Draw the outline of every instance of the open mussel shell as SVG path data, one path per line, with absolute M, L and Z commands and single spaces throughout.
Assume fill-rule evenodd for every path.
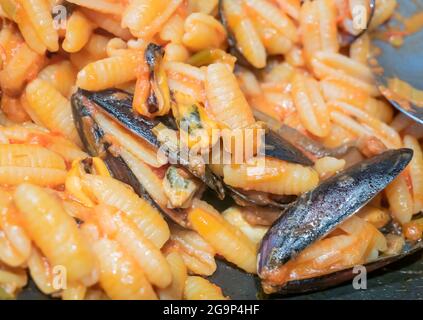
M 321 276 L 307 279 L 291 281 L 278 289 L 278 293 L 283 295 L 296 294 L 318 291 L 339 285 L 351 280 L 357 276 L 357 272 L 354 272 L 354 267 L 342 270 L 336 272 Z M 401 254 L 388 256 L 382 256 L 378 259 L 372 262 L 365 264 L 366 272 L 368 273 L 382 268 L 388 265 L 418 252 L 423 249 L 423 241 L 419 241 L 413 245 L 408 244 Z
M 95 106 L 80 90 L 72 96 L 71 100 L 72 110 L 77 130 L 85 148 L 91 156 L 102 158 L 114 178 L 132 187 L 136 194 L 149 203 L 165 216 L 183 227 L 188 227 L 188 223 L 186 218 L 186 214 L 183 209 L 172 209 L 161 206 L 153 199 L 135 175 L 122 157 L 113 153 L 108 150 L 109 145 L 104 136 L 104 132 L 95 120 L 93 114 Z
M 410 149 L 388 150 L 379 155 L 361 162 L 351 167 L 337 175 L 325 181 L 313 190 L 300 196 L 284 213 L 274 224 L 263 238 L 259 252 L 258 271 L 261 278 L 265 281 L 266 275 L 276 271 L 282 266 L 310 245 L 328 234 L 340 224 L 358 211 L 380 192 L 401 173 L 412 159 L 413 153 Z M 269 283 L 276 291 L 280 291 L 286 284 L 280 285 L 276 283 Z
M 82 95 L 97 107 L 98 107 L 115 121 L 134 134 L 148 143 L 155 148 L 160 148 L 161 144 L 153 130 L 155 128 L 160 125 L 171 130 L 178 130 L 173 117 L 169 116 L 159 117 L 152 119 L 147 118 L 135 113 L 132 107 L 133 95 L 122 90 L 112 89 L 96 92 L 91 92 L 80 89 L 76 94 Z M 172 152 L 168 150 L 167 155 L 171 163 L 177 163 L 185 168 L 195 176 L 205 183 L 208 187 L 215 191 L 219 198 L 223 199 L 225 196 L 224 186 L 220 178 L 214 174 L 206 164 L 203 170 L 198 170 L 183 157 L 181 157 L 178 151 Z

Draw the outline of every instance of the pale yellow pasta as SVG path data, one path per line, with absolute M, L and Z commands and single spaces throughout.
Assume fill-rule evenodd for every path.
M 319 174 L 320 178 L 325 179 L 334 175 L 344 169 L 346 162 L 344 159 L 339 159 L 332 157 L 324 157 L 317 160 L 316 161 L 314 167 L 318 174 Z
M 184 28 L 185 32 L 182 39 L 183 44 L 189 49 L 193 51 L 199 51 L 205 49 L 214 48 L 218 48 L 222 46 L 226 39 L 226 31 L 221 23 L 211 16 L 201 13 L 193 13 L 185 19 Z
M 109 14 L 105 14 L 87 9 L 80 10 L 96 25 L 101 28 L 114 35 L 125 40 L 130 40 L 132 36 L 127 28 L 122 28 L 120 23 L 120 19 L 117 19 L 115 15 Z
M 0 264 L 0 288 L 13 299 L 21 289 L 27 285 L 28 279 L 26 272 L 24 269 L 9 268 Z
M 351 87 L 356 87 L 366 92 L 370 95 L 374 97 L 380 96 L 380 93 L 378 89 L 375 85 L 372 73 L 369 67 L 340 54 L 320 51 L 313 54 L 312 65 L 314 73 L 319 79 L 332 78 L 348 83 Z
M 36 75 L 36 73 L 43 62 L 43 57 L 28 47 L 27 43 L 24 43 L 17 47 L 12 58 L 11 58 L 0 72 L 0 85 L 4 91 L 12 95 L 16 95 L 20 93 L 26 82 Z
M 188 3 L 188 7 L 191 12 L 200 12 L 208 14 L 213 14 L 214 10 L 217 9 L 218 4 L 218 0 L 189 0 Z
M 20 99 L 11 97 L 4 93 L 2 96 L 1 101 L 1 108 L 5 115 L 12 121 L 18 123 L 22 123 L 26 122 L 30 120 L 30 118 L 25 109 Z
M 66 33 L 65 38 L 62 44 L 62 48 L 67 52 L 71 53 L 80 51 L 88 42 L 92 32 L 94 26 L 92 24 L 88 19 L 83 13 L 79 11 L 74 11 L 70 17 L 67 22 Z
M 97 0 L 68 0 L 68 2 L 75 4 L 94 10 L 104 13 L 116 14 L 120 14 L 123 10 L 123 4 L 119 1 Z
M 107 58 L 107 53 L 106 49 L 110 38 L 101 35 L 93 34 L 90 39 L 86 46 L 80 51 L 76 53 L 70 54 L 70 60 L 73 65 L 79 70 L 83 69 L 87 65 L 97 60 L 101 60 Z
M 318 174 L 314 169 L 295 164 L 268 158 L 264 165 L 258 162 L 256 163 L 253 162 L 241 165 L 225 165 L 224 170 L 224 182 L 232 186 L 242 188 L 246 190 L 253 190 L 272 193 L 282 195 L 297 195 L 308 191 L 314 188 L 318 184 L 319 180 Z
M 231 129 L 245 128 L 255 123 L 251 108 L 248 103 L 239 86 L 235 77 L 227 65 L 220 63 L 208 65 L 205 85 L 207 97 L 211 113 L 217 121 L 227 126 Z
M 167 21 L 182 2 L 182 0 L 172 0 L 168 1 L 164 0 L 131 0 L 125 10 L 122 17 L 122 27 L 128 27 L 133 35 L 140 38 L 148 38 L 153 36 L 160 31 L 161 26 Z
M 216 251 L 217 253 L 247 272 L 252 273 L 256 273 L 256 256 L 257 252 L 255 244 L 251 241 L 239 230 L 229 223 L 215 210 L 211 208 L 205 210 L 202 208 L 194 208 L 196 209 L 190 210 L 188 218 L 194 230 L 198 232 Z
M 30 256 L 28 260 L 28 266 L 31 277 L 35 283 L 38 289 L 45 294 L 52 294 L 60 289 L 58 288 L 54 289 L 53 284 L 53 279 L 54 275 L 51 266 L 46 257 L 42 255 L 40 251 L 34 245 Z
M 40 37 L 37 33 L 32 24 L 32 23 L 27 14 L 28 13 L 19 6 L 16 14 L 15 21 L 18 25 L 20 31 L 23 37 L 30 48 L 39 54 L 43 55 L 47 51 L 47 46 L 43 42 Z
M 58 199 L 57 199 L 41 188 L 30 184 L 23 184 L 18 186 L 14 194 L 14 199 L 22 218 L 25 229 L 29 234 L 34 242 L 48 259 L 52 266 L 65 266 L 67 273 L 67 277 L 69 281 L 80 281 L 87 285 L 91 285 L 97 281 L 96 269 L 96 265 L 94 257 L 88 245 L 84 240 L 78 229 L 76 222 L 66 213 Z
M 370 56 L 370 36 L 367 34 L 365 34 L 360 37 L 351 45 L 350 50 L 350 57 L 354 60 L 366 65 Z
M 36 184 L 41 186 L 52 187 L 60 186 L 65 182 L 66 174 L 65 170 L 45 168 L 35 168 L 25 167 L 9 166 L 0 167 L 0 184 L 11 185 L 17 185 L 21 183 L 27 182 Z
M 182 39 L 184 35 L 185 30 L 184 29 L 184 19 L 178 14 L 174 14 L 169 19 L 163 26 L 160 31 L 159 35 L 161 40 L 166 41 L 168 41 L 175 44 L 180 44 L 182 43 Z
M 145 236 L 149 239 L 160 249 L 169 238 L 170 231 L 167 224 L 159 212 L 146 201 L 138 197 L 130 187 L 117 180 L 109 177 L 105 177 L 89 175 L 85 175 L 83 178 L 83 182 L 99 202 L 112 206 L 126 213 L 132 220 L 143 232 Z
M 412 136 L 406 135 L 404 138 L 404 146 L 413 150 L 414 154 L 409 167 L 410 178 L 412 186 L 413 194 L 413 198 L 414 206 L 413 213 L 417 213 L 423 211 L 423 155 L 421 147 L 417 139 Z
M 87 287 L 80 284 L 71 284 L 67 286 L 67 288 L 62 291 L 61 296 L 62 300 L 69 300 L 71 301 L 76 300 L 76 301 L 80 300 L 84 300 L 87 291 Z
M 413 200 L 408 185 L 406 175 L 402 174 L 395 179 L 385 190 L 386 195 L 389 203 L 391 213 L 394 219 L 403 224 L 404 224 L 410 221 L 412 217 L 414 209 L 413 206 Z
M 76 78 L 76 70 L 69 61 L 61 61 L 61 62 L 50 65 L 45 68 L 38 74 L 38 78 L 48 82 L 52 85 L 65 97 L 69 97 L 72 91 Z
M 160 251 L 143 233 L 130 219 L 120 212 L 116 212 L 116 209 L 105 207 L 107 206 L 98 206 L 95 211 L 97 215 L 97 220 L 101 230 L 111 238 L 115 239 L 139 265 L 144 272 L 150 283 L 160 288 L 164 288 L 171 284 L 172 278 L 170 267 L 165 258 Z
M 357 216 L 358 216 L 367 222 L 372 224 L 373 225 L 378 229 L 382 228 L 389 222 L 391 218 L 387 210 L 381 208 L 375 207 L 371 205 L 367 205 L 367 206 L 360 210 L 357 214 Z
M 195 276 L 189 276 L 185 282 L 184 297 L 185 300 L 224 300 L 226 299 L 222 292 L 222 290 L 217 286 L 213 284 L 207 280 L 203 278 Z
M 147 280 L 145 276 L 134 260 L 129 256 L 125 252 L 116 241 L 104 238 L 93 241 L 93 249 L 99 261 L 100 267 L 100 284 L 110 299 L 125 300 L 155 300 L 157 297 L 151 285 Z
M 117 56 L 125 53 L 128 48 L 128 46 L 126 42 L 119 38 L 112 38 L 108 43 L 106 48 L 107 56 L 111 57 L 113 56 Z
M 321 137 L 327 136 L 330 132 L 330 125 L 329 110 L 323 98 L 317 81 L 310 77 L 297 73 L 292 82 L 292 91 L 294 102 L 303 126 L 310 132 L 316 136 Z
M 187 268 L 182 258 L 179 254 L 175 252 L 170 252 L 166 257 L 171 269 L 172 277 L 172 283 L 168 287 L 158 290 L 158 294 L 161 300 L 182 300 L 185 286 L 185 283 L 187 279 Z
M 111 88 L 116 86 L 136 79 L 137 71 L 137 67 L 140 61 L 141 56 L 139 52 L 129 50 L 124 54 L 96 61 L 91 63 L 86 66 L 78 73 L 76 85 L 81 88 L 87 90 L 96 91 Z
M 164 61 L 166 62 L 170 61 L 179 62 L 185 62 L 189 57 L 189 52 L 183 45 L 174 43 L 170 43 L 165 46 L 165 52 Z
M 300 16 L 301 4 L 301 0 L 276 0 L 277 3 L 283 11 L 291 17 L 296 20 L 299 20 Z
M 391 17 L 395 10 L 397 6 L 397 0 L 377 0 L 374 16 L 370 24 L 370 29 L 373 30 L 375 29 L 385 22 Z
M 60 133 L 75 143 L 80 144 L 79 137 L 74 124 L 70 101 L 60 94 L 60 92 L 49 83 L 40 79 L 36 79 L 29 84 L 26 89 L 26 97 L 30 108 L 47 128 L 54 132 Z
M 243 217 L 242 212 L 243 208 L 239 207 L 230 207 L 223 212 L 222 215 L 229 223 L 243 232 L 254 244 L 259 245 L 262 239 L 267 232 L 268 228 L 263 226 L 254 226 L 248 223 Z
M 279 10 L 276 6 L 265 0 L 244 0 L 249 9 L 259 16 L 273 27 L 284 36 L 295 43 L 298 39 L 298 35 L 297 30 L 294 24 L 288 16 L 284 12 Z
M 252 22 L 248 17 L 242 6 L 242 0 L 225 0 L 223 3 L 223 7 L 228 19 L 228 24 L 234 35 L 237 41 L 237 46 L 241 52 L 252 65 L 257 68 L 263 68 L 266 64 L 266 52 L 263 44 Z
M 319 82 L 326 101 L 342 101 L 355 106 L 363 110 L 372 116 L 388 124 L 392 119 L 394 112 L 392 106 L 382 100 L 380 100 L 370 97 L 366 91 L 351 85 L 348 81 L 334 78 L 326 78 Z
M 180 227 L 175 225 L 171 225 L 171 236 L 170 240 L 165 247 L 165 251 L 178 253 L 182 258 L 186 266 L 190 273 L 199 275 L 208 276 L 212 275 L 216 270 L 217 266 L 214 257 L 216 253 L 214 249 L 196 232 L 191 230 L 183 229 Z
M 309 62 L 317 51 L 324 50 L 330 52 L 338 52 L 339 46 L 337 38 L 336 13 L 336 8 L 333 0 L 318 0 L 316 1 L 308 1 L 303 4 L 301 8 L 300 19 L 300 25 L 302 40 L 306 57 Z
M 368 132 L 370 136 L 375 136 L 379 139 L 389 148 L 399 148 L 403 145 L 401 139 L 399 135 L 396 131 L 386 124 L 377 119 L 372 117 L 367 113 L 355 107 L 343 102 L 337 102 L 335 101 L 330 103 L 330 106 L 334 109 L 340 110 L 345 113 L 355 118 L 358 122 L 362 124 L 360 132 Z
M 41 41 L 45 44 L 49 51 L 55 52 L 59 50 L 58 34 L 54 27 L 53 19 L 48 4 L 43 0 L 19 0 L 22 5 L 35 30 Z
M 63 159 L 55 153 L 47 149 L 40 146 L 33 145 L 13 144 L 8 145 L 0 145 L 0 167 L 8 166 L 40 168 L 50 168 L 64 170 L 66 169 L 65 163 Z

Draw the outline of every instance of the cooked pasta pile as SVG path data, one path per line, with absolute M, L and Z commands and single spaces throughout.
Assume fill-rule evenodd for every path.
M 329 148 L 357 142 L 366 155 L 375 155 L 386 149 L 411 148 L 415 152 L 411 165 L 388 188 L 355 216 L 345 222 L 323 240 L 318 241 L 285 265 L 289 279 L 306 278 L 373 260 L 382 254 L 401 252 L 405 239 L 415 241 L 422 237 L 423 221 L 412 217 L 423 210 L 423 128 L 395 111 L 381 96 L 366 63 L 371 53 L 370 36 L 366 33 L 349 46 L 341 46 L 341 33 L 351 33 L 352 8 L 368 1 L 348 0 L 228 0 L 146 0 L 0 0 L 2 20 L 0 34 L 1 63 L 0 84 L 2 94 L 0 120 L 0 298 L 15 298 L 27 284 L 30 276 L 43 294 L 64 299 L 226 299 L 224 292 L 207 278 L 215 273 L 217 256 L 251 274 L 257 273 L 257 252 L 260 241 L 276 217 L 273 212 L 234 205 L 222 213 L 198 196 L 202 188 L 176 169 L 172 171 L 134 136 L 99 114 L 96 118 L 107 135 L 114 136 L 113 142 L 137 177 L 142 177 L 155 201 L 171 208 L 185 207 L 189 230 L 164 218 L 156 207 L 137 195 L 131 187 L 113 178 L 101 157 L 89 157 L 76 130 L 70 96 L 79 88 L 91 91 L 118 88 L 134 94 L 134 110 L 150 119 L 171 113 L 180 120 L 194 100 L 203 124 L 201 134 L 211 136 L 201 148 L 209 148 L 219 140 L 211 134 L 213 128 L 239 129 L 259 128 L 262 124 L 255 119 L 254 112 L 259 111 L 279 124 L 287 125 Z M 322 157 L 311 167 L 267 158 L 264 172 L 251 175 L 254 159 L 241 165 L 215 164 L 209 166 L 226 184 L 244 191 L 295 196 L 311 190 L 324 180 L 364 157 L 359 152 L 344 158 Z M 157 89 L 151 82 L 149 67 L 144 60 L 144 52 L 151 42 L 164 49 L 163 61 L 155 72 L 160 76 Z M 374 29 L 388 20 L 395 10 L 396 0 L 377 0 L 377 8 L 369 29 Z M 176 194 L 163 176 L 167 169 L 190 188 L 189 194 Z M 392 218 L 403 226 L 404 236 L 384 236 L 380 231 Z M 146 102 L 151 89 L 161 93 L 156 109 Z M 177 109 L 169 102 L 171 98 L 180 102 Z M 66 20 L 63 29 L 58 22 Z M 66 281 L 60 284 L 64 273 Z

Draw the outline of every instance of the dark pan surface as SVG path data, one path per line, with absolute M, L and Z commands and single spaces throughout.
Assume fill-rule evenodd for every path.
M 293 300 L 328 299 L 350 299 L 359 300 L 382 299 L 396 300 L 409 299 L 418 299 L 423 300 L 423 253 L 420 252 L 368 275 L 367 290 L 355 290 L 350 282 L 345 284 L 325 291 L 295 296 L 265 296 L 261 291 L 258 279 L 239 270 L 223 262 L 218 262 L 218 270 L 210 279 L 223 289 L 225 295 L 229 296 L 233 299 L 242 299 L 273 298 Z M 423 31 L 421 35 L 413 36 L 406 40 L 405 45 L 398 50 L 385 43 L 378 43 L 385 51 L 381 58 L 382 64 L 389 64 L 390 57 L 401 55 L 414 58 L 401 60 L 402 62 L 391 66 L 392 74 L 407 80 L 416 87 L 423 82 Z M 27 288 L 19 295 L 18 299 L 43 300 L 50 299 L 38 291 L 34 283 L 30 282 Z M 406 16 L 416 9 L 415 3 L 421 4 L 423 10 L 423 0 L 398 0 L 401 4 L 401 10 Z M 220 203 L 215 207 L 222 211 L 227 205 Z M 420 77 L 412 76 L 418 74 Z M 413 54 L 409 55 L 411 50 Z

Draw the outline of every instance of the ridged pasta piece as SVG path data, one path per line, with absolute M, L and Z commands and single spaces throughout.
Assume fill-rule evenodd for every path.
M 268 158 L 264 165 L 258 163 L 254 163 L 239 165 L 225 165 L 224 170 L 224 181 L 229 185 L 247 190 L 253 190 L 272 193 L 282 195 L 298 195 L 308 191 L 317 186 L 319 179 L 317 172 L 311 168 L 278 160 Z
M 93 249 L 99 261 L 100 267 L 100 285 L 111 299 L 122 300 L 155 300 L 157 297 L 151 285 L 146 278 L 142 271 L 134 260 L 129 256 L 125 252 L 117 242 L 105 238 L 96 240 L 93 244 Z
M 377 97 L 380 96 L 380 92 L 376 86 L 374 80 L 373 75 L 369 67 L 341 54 L 323 51 L 314 52 L 311 63 L 314 74 L 320 79 L 333 78 L 342 81 L 353 87 L 357 87 L 373 97 Z
M 184 229 L 175 225 L 171 225 L 171 237 L 169 242 L 165 246 L 164 251 L 169 253 L 174 252 L 178 253 L 182 258 L 190 273 L 199 275 L 208 276 L 212 275 L 216 270 L 217 266 L 214 258 L 215 254 L 215 250 L 195 231 Z
M 202 13 L 193 13 L 186 18 L 184 25 L 184 33 L 182 41 L 185 46 L 192 51 L 199 51 L 205 49 L 215 48 L 219 48 L 223 45 L 226 40 L 226 33 L 225 29 L 222 24 L 213 17 Z
M 49 83 L 40 79 L 36 79 L 29 84 L 26 89 L 26 97 L 30 108 L 41 122 L 49 129 L 54 132 L 57 132 L 62 134 L 76 144 L 80 144 L 79 137 L 74 124 L 70 101 L 63 97 L 58 90 Z
M 366 33 L 360 37 L 351 45 L 350 50 L 350 57 L 354 60 L 359 62 L 363 64 L 367 64 L 369 56 L 370 56 L 370 38 L 368 34 Z
M 184 62 L 188 59 L 190 54 L 188 50 L 181 44 L 172 43 L 168 43 L 165 47 L 165 52 L 164 61 L 167 62 L 171 61 L 178 62 Z
M 414 211 L 412 195 L 411 195 L 407 181 L 407 177 L 404 173 L 399 176 L 385 189 L 385 193 L 387 197 L 391 213 L 394 219 L 398 221 L 403 224 L 410 222 Z
M 69 284 L 66 289 L 62 290 L 61 296 L 62 300 L 77 301 L 84 300 L 87 291 L 87 287 L 80 284 Z
M 177 14 L 173 14 L 171 18 L 164 24 L 160 31 L 159 35 L 161 40 L 171 42 L 174 44 L 181 44 L 184 33 L 184 19 L 181 15 Z
M 332 157 L 324 157 L 315 161 L 314 169 L 315 167 L 315 169 L 318 173 L 321 179 L 325 179 L 330 177 L 336 174 L 342 170 L 344 169 L 346 162 L 344 159 L 339 159 Z
M 297 28 L 288 16 L 284 12 L 279 10 L 276 6 L 269 2 L 265 0 L 245 0 L 246 5 L 256 14 L 261 18 L 267 22 L 279 32 L 290 40 L 294 42 L 298 42 L 298 37 Z
M 0 187 L 0 260 L 1 260 L 10 266 L 15 267 L 22 265 L 28 258 L 31 252 L 31 240 L 26 232 L 22 227 L 18 218 L 16 209 L 12 203 L 13 199 L 12 195 L 6 190 Z
M 170 267 L 167 261 L 158 248 L 148 239 L 144 235 L 132 221 L 122 213 L 111 207 L 103 206 L 97 206 L 95 210 L 98 223 L 101 227 L 100 229 L 110 238 L 116 240 L 137 263 L 141 267 L 150 283 L 160 288 L 164 288 L 171 284 L 172 278 Z
M 237 42 L 237 46 L 245 58 L 256 68 L 262 68 L 266 66 L 266 51 L 258 33 L 257 32 L 252 22 L 246 14 L 241 0 L 226 0 L 222 2 L 225 14 L 227 18 L 229 27 L 230 27 Z
M 310 132 L 316 136 L 321 137 L 327 136 L 330 132 L 330 121 L 329 110 L 323 98 L 317 81 L 310 77 L 297 73 L 293 79 L 292 88 L 292 93 L 296 108 L 300 117 L 302 125 Z
M 49 295 L 59 290 L 53 287 L 53 276 L 52 268 L 46 257 L 42 255 L 38 248 L 37 249 L 34 245 L 27 263 L 32 280 L 34 281 L 38 289 L 43 293 Z
M 0 167 L 0 184 L 11 185 L 17 185 L 26 182 L 36 184 L 42 186 L 55 187 L 64 184 L 66 177 L 67 172 L 65 170 L 45 168 L 35 168 L 25 167 L 9 166 Z
M 84 67 L 93 62 L 107 58 L 107 50 L 106 52 L 107 45 L 110 40 L 110 38 L 102 35 L 92 34 L 91 38 L 85 47 L 79 52 L 70 54 L 70 60 L 73 65 L 79 70 L 83 69 Z
M 339 48 L 337 31 L 336 16 L 336 8 L 333 0 L 319 0 L 315 1 L 307 1 L 301 6 L 300 21 L 300 27 L 305 54 L 308 61 L 312 59 L 314 55 L 318 51 L 323 50 L 331 52 L 338 52 Z
M 227 300 L 223 294 L 221 289 L 217 286 L 205 279 L 197 276 L 189 276 L 187 279 L 185 284 L 184 297 L 185 300 Z
M 388 212 L 385 210 L 381 208 L 375 207 L 371 205 L 367 205 L 367 206 L 360 210 L 357 214 L 357 216 L 361 218 L 367 222 L 372 224 L 373 225 L 378 229 L 382 228 L 389 222 L 391 218 Z
M 65 211 L 59 200 L 41 188 L 30 184 L 22 184 L 16 188 L 14 195 L 14 199 L 21 215 L 24 227 L 31 237 L 34 242 L 48 259 L 52 266 L 65 266 L 69 281 L 79 281 L 87 285 L 91 285 L 96 282 L 96 265 L 94 256 L 81 234 L 76 223 Z
M 254 244 L 258 245 L 266 233 L 269 228 L 262 226 L 254 226 L 248 223 L 243 217 L 242 212 L 243 208 L 237 207 L 230 207 L 223 212 L 222 215 L 226 221 L 227 221 L 232 225 L 244 233 Z
M 76 78 L 76 70 L 69 61 L 62 61 L 57 63 L 52 64 L 45 68 L 38 74 L 38 78 L 48 82 L 56 88 L 64 97 L 68 97 L 71 95 L 73 86 L 74 86 Z
M 90 21 L 79 11 L 74 11 L 70 17 L 67 22 L 66 33 L 65 38 L 62 44 L 62 48 L 67 52 L 71 53 L 80 51 L 88 42 L 91 35 L 94 27 Z
M 169 238 L 170 234 L 168 225 L 158 211 L 147 202 L 137 196 L 131 188 L 119 181 L 109 177 L 105 177 L 89 175 L 83 176 L 83 182 L 100 203 L 112 206 L 126 213 L 132 220 L 143 232 L 145 236 L 149 239 L 160 249 Z
M 208 66 L 207 70 L 205 87 L 210 111 L 216 120 L 232 129 L 245 128 L 255 123 L 255 120 L 252 111 L 237 82 L 236 78 L 228 67 L 222 63 L 216 63 Z
M 128 27 L 133 35 L 139 38 L 150 38 L 160 31 L 161 26 L 168 20 L 182 2 L 182 0 L 131 0 L 125 10 L 122 17 L 122 27 Z
M 417 139 L 412 136 L 406 135 L 404 138 L 404 146 L 413 150 L 414 154 L 409 167 L 410 177 L 412 186 L 413 194 L 413 198 L 414 206 L 413 213 L 417 213 L 423 210 L 423 155 L 421 147 Z
M 44 57 L 38 54 L 30 48 L 25 42 L 13 49 L 13 56 L 9 59 L 8 59 L 0 72 L 0 83 L 2 90 L 11 95 L 18 95 L 21 91 L 28 80 L 32 80 L 36 75 L 44 62 Z
M 217 253 L 247 272 L 252 273 L 256 273 L 256 256 L 257 252 L 255 244 L 252 242 L 239 230 L 226 221 L 216 210 L 205 210 L 201 208 L 194 208 L 196 209 L 190 210 L 188 218 L 194 230 L 198 232 L 216 251 Z
M 45 44 L 49 51 L 54 52 L 59 51 L 59 45 L 58 41 L 59 39 L 58 34 L 54 27 L 53 19 L 48 4 L 43 0 L 20 0 L 20 4 L 21 3 L 38 35 L 43 43 Z
M 97 91 L 115 87 L 120 84 L 126 83 L 136 79 L 137 71 L 141 56 L 139 52 L 130 50 L 129 50 L 124 54 L 93 62 L 84 67 L 78 74 L 77 79 L 77 86 L 83 89 L 94 91 Z
M 84 7 L 104 13 L 115 14 L 119 15 L 123 10 L 123 4 L 119 1 L 96 0 L 69 0 L 68 2 Z
M 0 263 L 0 290 L 6 294 L 6 298 L 10 298 L 15 299 L 18 292 L 27 285 L 28 279 L 27 275 L 26 270 L 18 268 L 10 268 L 5 266 Z
M 384 101 L 370 97 L 367 92 L 350 84 L 346 81 L 343 81 L 339 79 L 329 78 L 321 80 L 320 84 L 326 101 L 342 101 L 355 106 L 370 114 L 372 116 L 388 124 L 392 119 L 394 113 L 392 106 Z
M 30 167 L 49 168 L 65 170 L 66 168 L 65 164 L 63 159 L 55 153 L 47 149 L 40 146 L 32 145 L 14 144 L 9 145 L 0 145 L 0 167 L 5 166 Z
M 339 110 L 348 115 L 355 118 L 356 120 L 362 127 L 360 131 L 365 132 L 369 132 L 370 134 L 375 136 L 379 139 L 389 148 L 398 148 L 402 147 L 402 142 L 400 137 L 398 133 L 392 128 L 386 124 L 375 118 L 374 118 L 367 113 L 353 106 L 343 102 L 334 101 L 328 104 L 332 109 Z
M 127 41 L 131 39 L 132 36 L 128 29 L 121 26 L 120 16 L 118 16 L 111 14 L 105 14 L 95 11 L 88 9 L 81 8 L 81 11 L 96 25 L 100 28 L 105 30 L 111 34 L 120 38 Z
M 291 17 L 296 20 L 299 20 L 300 15 L 301 5 L 302 5 L 301 0 L 276 0 L 276 2 L 283 11 Z
M 161 300 L 182 300 L 185 286 L 185 283 L 187 279 L 187 268 L 182 258 L 179 254 L 175 252 L 170 252 L 166 257 L 171 269 L 172 277 L 172 283 L 168 287 L 158 290 L 158 294 Z
M 21 102 L 20 99 L 11 97 L 6 94 L 3 94 L 1 100 L 1 109 L 7 117 L 9 119 L 14 122 L 19 123 L 30 121 L 31 119 Z

